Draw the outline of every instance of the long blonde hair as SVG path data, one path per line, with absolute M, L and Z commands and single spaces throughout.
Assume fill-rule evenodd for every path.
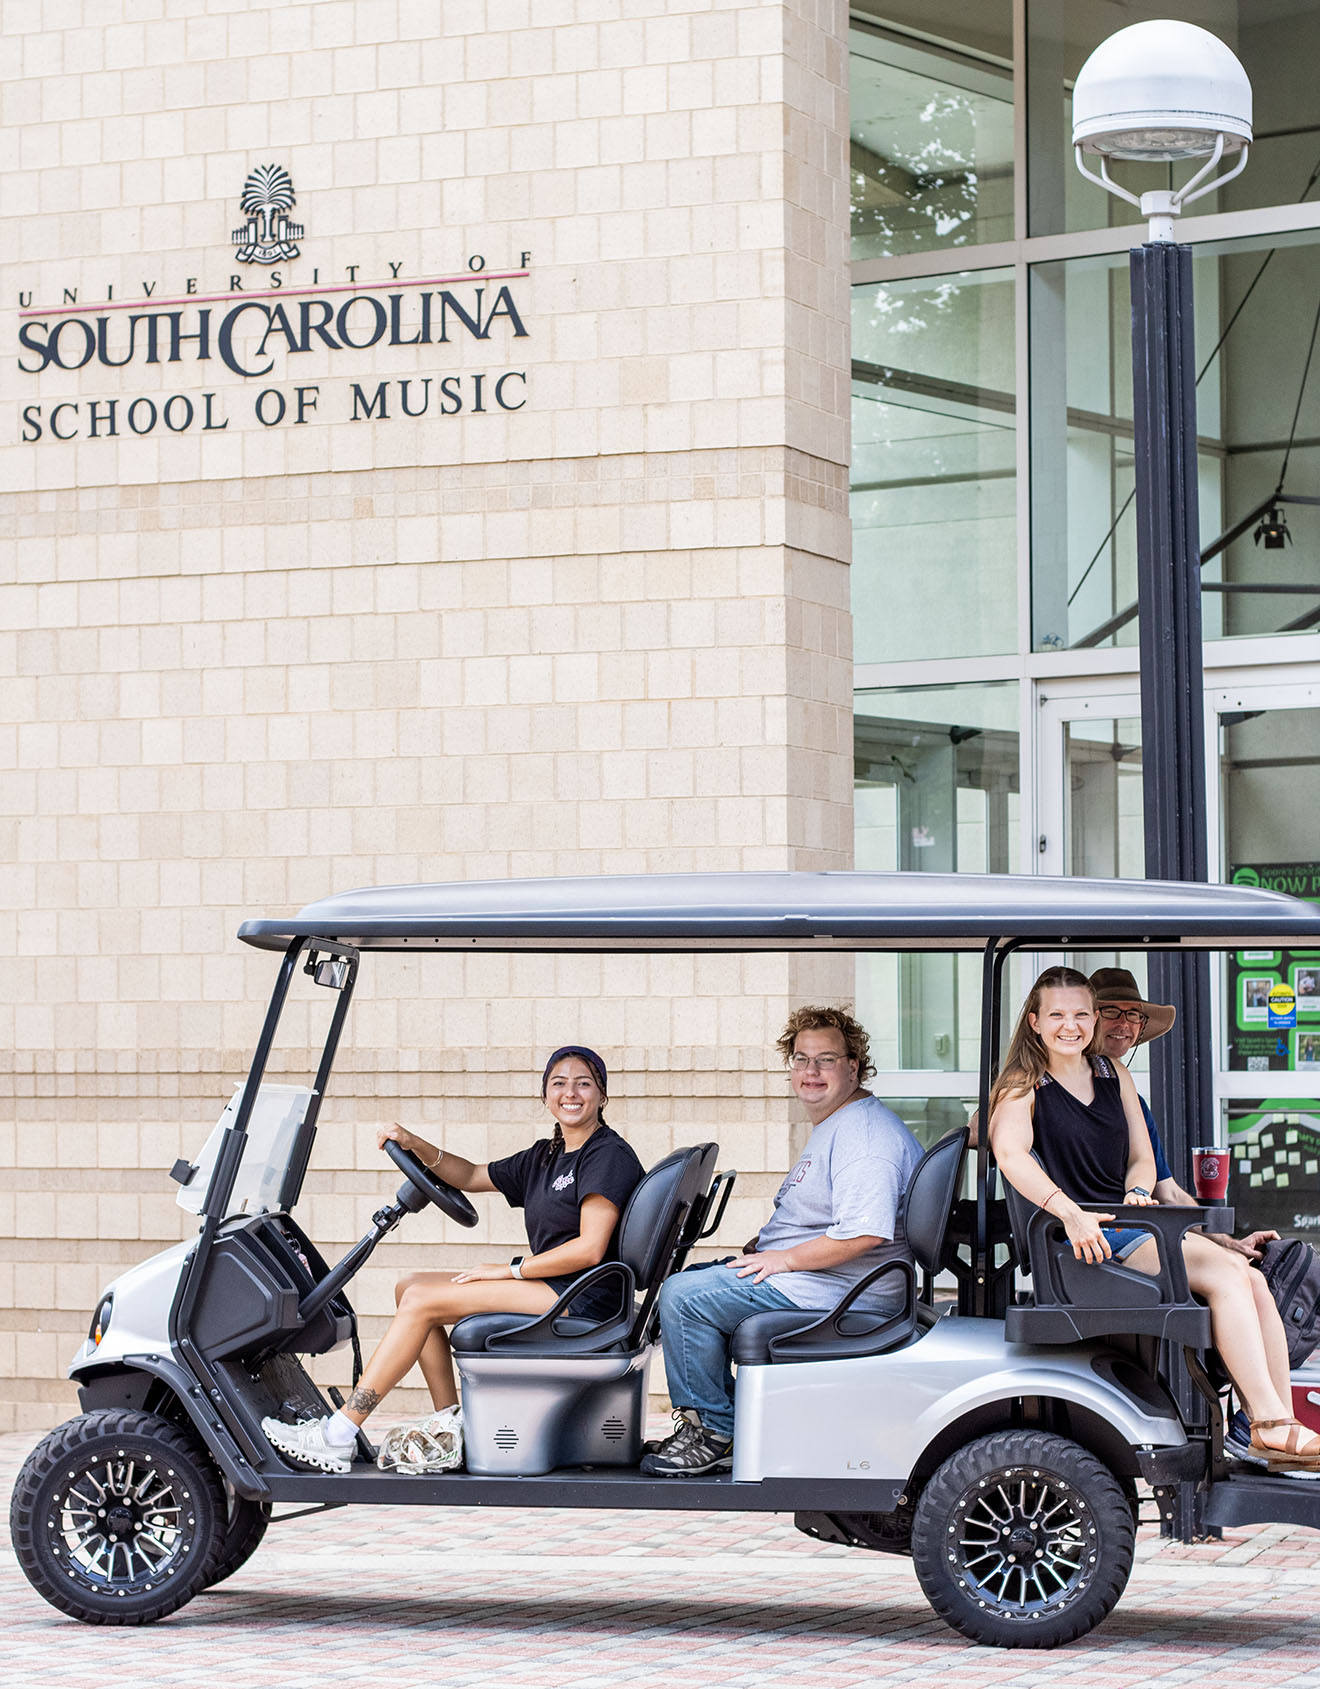
M 1043 971 L 1033 984 L 1015 1025 L 1007 1051 L 990 1093 L 988 1114 L 992 1117 L 999 1102 L 1007 1095 L 1025 1093 L 1032 1090 L 1048 1068 L 1048 1056 L 1039 1034 L 1031 1024 L 1031 1017 L 1039 1013 L 1042 994 L 1049 989 L 1079 989 L 1085 991 L 1095 1006 L 1095 991 L 1087 975 L 1069 967 L 1057 966 Z M 1098 1046 L 1101 1026 L 1097 1017 L 1091 1041 L 1086 1048 L 1087 1055 Z

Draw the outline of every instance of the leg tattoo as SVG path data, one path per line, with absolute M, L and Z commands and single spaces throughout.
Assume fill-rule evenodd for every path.
M 380 1393 L 368 1387 L 360 1385 L 353 1390 L 345 1404 L 345 1410 L 349 1412 L 360 1412 L 365 1415 L 370 1414 L 377 1406 L 381 1399 Z

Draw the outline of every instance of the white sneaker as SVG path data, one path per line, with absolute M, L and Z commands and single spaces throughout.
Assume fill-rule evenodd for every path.
M 270 1417 L 262 1420 L 262 1431 L 275 1449 L 293 1461 L 329 1473 L 348 1473 L 351 1469 L 352 1443 L 346 1447 L 328 1441 L 325 1435 L 328 1418 L 306 1420 L 294 1426 Z

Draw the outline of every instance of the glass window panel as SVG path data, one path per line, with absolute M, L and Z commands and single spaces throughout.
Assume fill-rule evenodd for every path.
M 1017 683 L 862 691 L 855 696 L 856 866 L 876 871 L 1017 872 L 1020 786 Z M 979 1059 L 980 959 L 976 956 L 903 956 L 876 954 L 857 958 L 858 1013 L 872 1035 L 874 1061 L 882 1072 L 922 1069 L 975 1071 Z
M 977 1106 L 976 1097 L 915 1097 L 886 1095 L 880 1099 L 896 1113 L 924 1148 L 929 1148 L 950 1132 L 966 1125 Z
M 1002 0 L 975 7 L 878 7 L 867 22 L 855 17 L 850 34 L 850 164 L 854 260 L 1010 238 L 1013 232 L 1013 85 L 1011 63 L 1011 6 Z
M 1230 1148 L 1232 1163 L 1227 1200 L 1235 1208 L 1239 1230 L 1270 1229 L 1320 1245 L 1320 1103 L 1316 1099 L 1264 1098 L 1257 1100 L 1229 1100 L 1225 1106 L 1226 1141 Z
M 1135 717 L 1088 717 L 1064 721 L 1062 733 L 1065 873 L 1096 878 L 1142 878 L 1144 874 L 1144 822 L 1140 720 Z M 1102 967 L 1122 967 L 1131 972 L 1144 992 L 1147 975 L 1147 956 L 1140 952 L 1073 951 L 1067 957 L 1068 964 L 1090 975 Z M 1148 1072 L 1148 1053 L 1143 1045 L 1131 1053 L 1127 1062 L 1136 1074 Z
M 915 281 L 864 285 L 853 288 L 852 514 L 854 538 L 853 593 L 856 662 L 1001 653 L 1016 649 L 1014 313 L 1012 271 L 998 269 Z
M 1320 314 L 1315 272 L 1320 235 L 1305 233 L 1203 245 L 1194 252 L 1200 511 L 1204 636 L 1208 639 L 1315 630 L 1320 624 L 1320 508 L 1301 501 L 1320 496 L 1320 355 L 1307 356 Z M 1029 286 L 1032 353 L 1032 588 L 1034 649 L 1085 648 L 1135 643 L 1137 637 L 1129 286 L 1126 255 L 1034 266 Z M 1270 497 L 1282 480 L 1285 533 L 1269 532 Z M 1241 525 L 1241 534 L 1220 546 L 1221 537 Z
M 1254 86 L 1256 139 L 1246 171 L 1232 183 L 1197 203 L 1190 215 L 1296 202 L 1314 187 L 1313 171 L 1320 160 L 1320 82 L 1313 73 L 1320 50 L 1320 4 L 1312 0 L 1097 0 L 1027 0 L 1029 169 L 1028 224 L 1031 235 L 1129 223 L 1136 219 L 1135 209 L 1084 180 L 1076 169 L 1071 150 L 1072 90 L 1078 71 L 1097 44 L 1122 27 L 1159 17 L 1195 23 L 1220 37 L 1236 52 Z M 1151 166 L 1117 165 L 1117 179 L 1138 191 L 1184 181 L 1190 170 L 1185 164 L 1168 173 Z
M 1144 874 L 1144 827 L 1140 720 L 1130 718 L 1077 720 L 1064 723 L 1065 791 L 1065 835 L 1068 841 L 1068 874 L 1099 878 L 1142 878 Z

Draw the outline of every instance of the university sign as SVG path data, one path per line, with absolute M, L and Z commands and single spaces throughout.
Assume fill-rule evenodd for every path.
M 522 409 L 527 399 L 526 369 L 498 366 L 528 331 L 517 289 L 527 278 L 531 253 L 523 252 L 519 268 L 488 274 L 483 257 L 472 255 L 463 274 L 400 281 L 396 262 L 389 281 L 359 283 L 354 264 L 344 285 L 321 286 L 316 268 L 309 287 L 293 287 L 279 270 L 261 277 L 261 290 L 245 290 L 243 274 L 232 274 L 225 293 L 197 295 L 197 277 L 188 277 L 182 297 L 158 300 L 148 283 L 137 300 L 79 305 L 76 289 L 65 289 L 65 303 L 44 309 L 20 298 L 17 364 L 22 377 L 50 382 L 59 373 L 178 366 L 176 392 L 152 391 L 20 401 L 20 438 L 24 441 L 121 438 L 164 433 L 224 431 L 240 406 L 254 423 L 266 428 L 315 420 L 369 422 Z M 247 222 L 233 232 L 237 262 L 270 265 L 297 257 L 304 228 L 288 218 L 295 202 L 292 180 L 280 166 L 253 169 L 240 196 Z M 477 370 L 442 367 L 383 378 L 361 370 L 362 354 L 385 348 L 450 348 L 491 353 Z M 294 361 L 314 354 L 317 378 L 289 387 L 257 384 L 298 379 Z M 323 393 L 321 371 L 342 364 L 353 377 Z M 247 392 L 214 382 L 223 372 L 240 380 Z

